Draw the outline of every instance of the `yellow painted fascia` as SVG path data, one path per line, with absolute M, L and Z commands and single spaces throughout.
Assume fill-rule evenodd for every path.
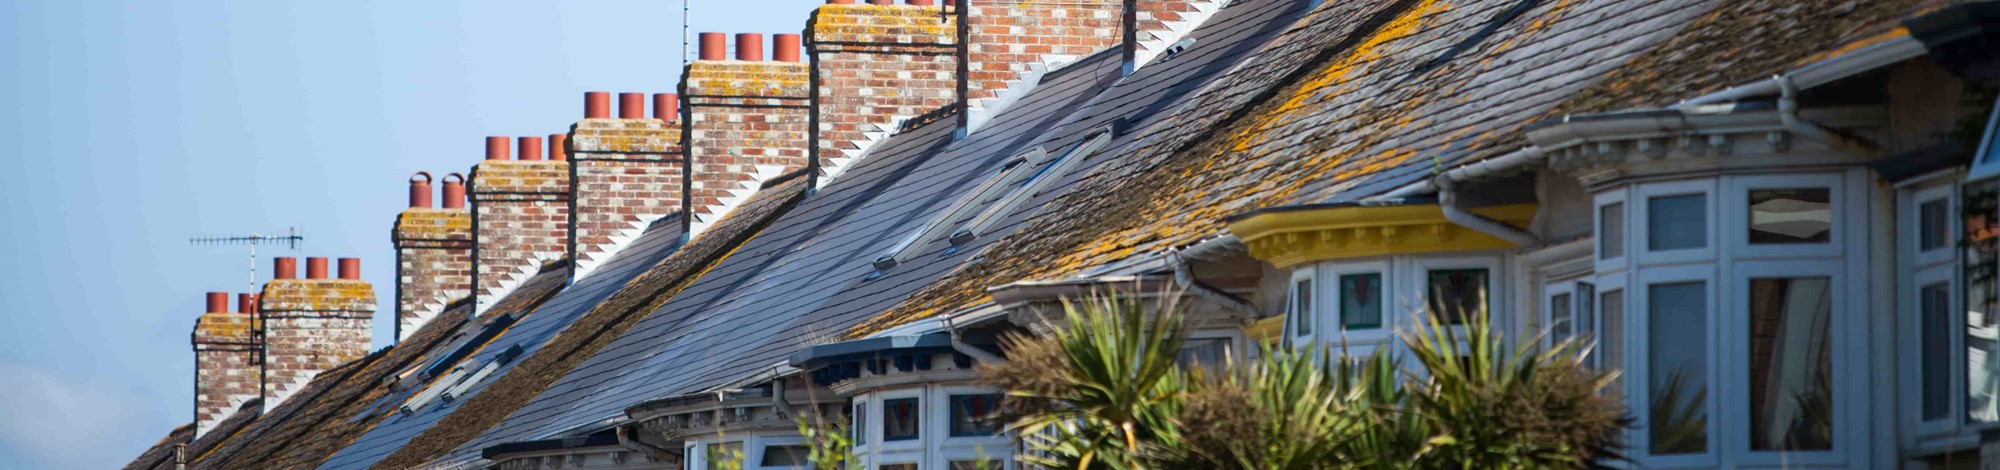
M 1514 248 L 1515 244 L 1448 222 L 1438 204 L 1384 206 L 1346 206 L 1259 214 L 1229 223 L 1229 230 L 1245 242 L 1253 256 L 1285 268 L 1316 261 L 1384 255 Z M 1535 204 L 1517 204 L 1469 209 L 1473 214 L 1524 227 L 1536 212 Z
M 1261 344 L 1270 345 L 1276 345 L 1282 338 L 1286 316 L 1278 315 L 1258 320 L 1243 328 L 1246 337 Z

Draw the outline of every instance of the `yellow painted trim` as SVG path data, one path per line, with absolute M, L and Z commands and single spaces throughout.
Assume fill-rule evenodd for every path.
M 1397 254 L 1515 248 L 1515 244 L 1449 222 L 1438 205 L 1350 206 L 1260 214 L 1230 223 L 1229 230 L 1243 240 L 1254 257 L 1287 268 L 1314 261 Z M 1473 213 L 1518 226 L 1525 226 L 1535 214 L 1535 204 L 1518 204 L 1470 209 Z
M 1253 341 L 1269 345 L 1274 345 L 1282 339 L 1286 315 L 1278 315 L 1255 321 L 1243 328 L 1245 335 Z

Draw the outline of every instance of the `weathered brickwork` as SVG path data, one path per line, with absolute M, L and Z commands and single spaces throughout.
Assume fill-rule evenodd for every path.
M 573 126 L 568 141 L 574 205 L 571 223 L 570 252 L 576 254 L 578 276 L 584 276 L 609 259 L 613 248 L 636 237 L 651 222 L 683 208 L 686 160 L 681 147 L 681 130 L 677 124 L 654 119 L 586 119 Z
M 845 160 L 858 156 L 863 147 L 883 136 L 867 134 L 893 124 L 894 119 L 919 115 L 957 103 L 957 72 L 956 15 L 941 7 L 897 5 L 824 5 L 813 14 L 807 30 L 816 77 L 817 121 L 816 152 L 823 167 L 838 169 Z
M 983 4 L 974 1 L 969 14 L 971 36 L 969 48 L 969 99 L 976 100 L 995 97 L 1013 81 L 1033 71 L 1034 66 L 1053 60 L 1070 60 L 1086 56 L 1122 41 L 1122 2 L 1072 2 Z
M 363 281 L 342 279 L 278 279 L 265 284 L 260 299 L 260 314 L 264 349 L 262 391 L 266 411 L 275 406 L 319 373 L 367 354 L 376 299 L 371 285 Z
M 199 317 L 192 333 L 192 345 L 196 360 L 195 395 L 195 435 L 200 436 L 228 417 L 246 402 L 259 397 L 261 380 L 259 358 L 261 350 L 260 327 L 255 314 L 227 312 L 208 312 Z
M 725 60 L 693 62 L 688 68 L 682 94 L 688 114 L 687 140 L 692 163 L 688 199 L 695 231 L 716 219 L 755 190 L 762 181 L 808 165 L 810 114 L 807 65 L 800 63 Z
M 477 310 L 482 312 L 505 293 L 538 271 L 543 262 L 567 256 L 570 200 L 569 170 L 567 161 L 526 161 L 488 160 L 476 165 L 470 180 L 469 197 L 472 202 L 472 222 L 475 243 L 473 276 Z
M 394 228 L 392 238 L 397 253 L 398 271 L 396 340 L 400 341 L 440 313 L 449 302 L 467 295 L 471 292 L 473 239 L 470 211 L 463 209 L 410 208 L 400 215 Z

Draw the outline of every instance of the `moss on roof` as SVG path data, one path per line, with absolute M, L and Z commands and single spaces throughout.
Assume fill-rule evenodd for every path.
M 795 204 L 804 191 L 807 181 L 802 172 L 794 172 L 780 183 L 768 185 L 745 204 L 587 312 L 545 345 L 448 415 L 373 467 L 389 469 L 410 468 L 432 461 L 468 443 L 512 414 L 655 310 L 724 259 L 738 247 Z

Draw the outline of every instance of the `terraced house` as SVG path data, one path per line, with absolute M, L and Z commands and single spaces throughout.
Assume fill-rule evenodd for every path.
M 1061 299 L 1107 288 L 1150 295 L 1172 285 L 1191 303 L 1189 361 L 1256 353 L 1259 345 L 1344 345 L 1351 351 L 1398 350 L 1391 334 L 1427 312 L 1489 310 L 1515 341 L 1587 335 L 1599 343 L 1590 363 L 1623 371 L 1618 386 L 1638 422 L 1626 435 L 1635 468 L 1969 468 L 2000 466 L 2000 185 L 1995 142 L 2000 3 L 1929 0 L 1078 0 L 1039 2 L 831 1 L 804 19 L 800 35 L 761 36 L 706 34 L 676 93 L 638 94 L 586 94 L 583 117 L 562 134 L 486 141 L 485 161 L 443 178 L 439 204 L 428 173 L 412 177 L 412 207 L 397 218 L 396 345 L 366 353 L 374 290 L 345 274 L 327 279 L 324 259 L 310 259 L 305 280 L 280 258 L 279 277 L 229 313 L 227 295 L 214 295 L 192 334 L 197 366 L 195 415 L 127 468 L 717 468 L 710 455 L 739 455 L 745 468 L 794 468 L 805 463 L 797 416 L 836 417 L 853 424 L 856 451 L 871 470 L 1013 468 L 1023 445 L 988 420 L 999 392 L 979 385 L 972 369 L 1008 357 L 997 338 L 1047 328 Z

